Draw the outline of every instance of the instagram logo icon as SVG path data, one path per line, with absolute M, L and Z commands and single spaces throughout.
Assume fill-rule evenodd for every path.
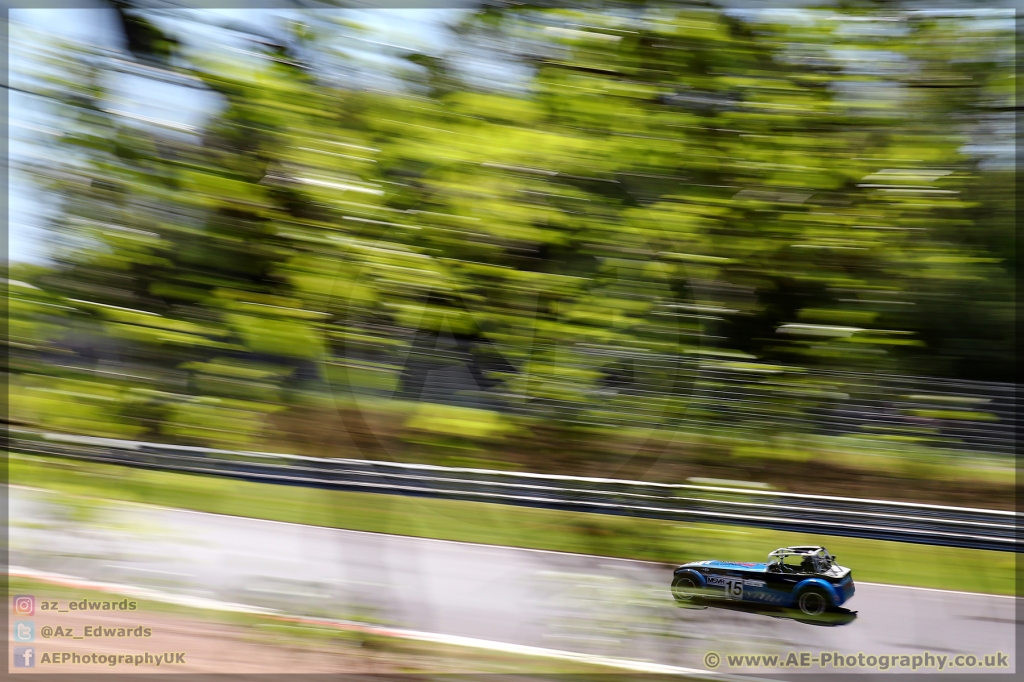
M 28 616 L 34 615 L 35 600 L 33 596 L 27 595 L 21 595 L 13 597 L 13 607 L 15 615 Z

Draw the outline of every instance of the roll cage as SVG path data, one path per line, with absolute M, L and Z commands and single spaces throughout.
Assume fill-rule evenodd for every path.
M 824 547 L 814 546 L 798 546 L 778 549 L 768 554 L 768 570 L 784 572 L 801 572 L 817 574 L 825 573 L 836 565 L 835 559 Z M 785 559 L 790 557 L 801 557 L 802 561 L 799 569 L 785 563 Z

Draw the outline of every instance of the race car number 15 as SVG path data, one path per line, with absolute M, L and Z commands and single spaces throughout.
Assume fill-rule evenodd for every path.
M 743 579 L 726 579 L 724 582 L 724 590 L 726 598 L 737 599 L 742 599 L 743 587 Z

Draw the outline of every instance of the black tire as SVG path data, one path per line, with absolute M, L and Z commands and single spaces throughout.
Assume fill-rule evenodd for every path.
M 695 579 L 691 576 L 684 573 L 674 577 L 672 584 L 672 593 L 674 598 L 678 603 L 685 604 L 693 603 L 697 598 L 699 594 L 699 588 Z
M 816 588 L 808 588 L 800 593 L 797 599 L 797 605 L 799 609 L 804 615 L 814 617 L 823 615 L 829 608 L 831 601 L 829 597 L 823 590 Z

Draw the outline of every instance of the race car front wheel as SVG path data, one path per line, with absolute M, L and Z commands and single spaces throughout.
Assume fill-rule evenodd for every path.
M 829 602 L 828 598 L 822 591 L 815 589 L 807 589 L 799 595 L 797 602 L 799 608 L 802 613 L 809 616 L 818 616 L 822 614 L 827 610 Z
M 699 592 L 696 581 L 691 577 L 684 574 L 675 577 L 672 583 L 672 594 L 676 601 L 680 603 L 687 603 L 692 602 Z

